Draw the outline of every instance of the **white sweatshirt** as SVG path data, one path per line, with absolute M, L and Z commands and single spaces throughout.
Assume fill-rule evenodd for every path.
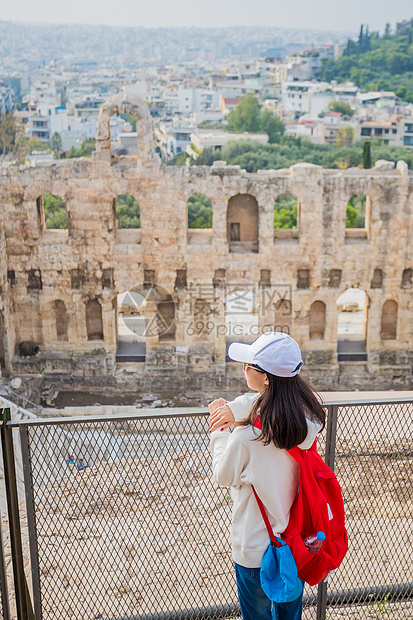
M 265 447 L 261 441 L 253 441 L 260 434 L 260 430 L 253 426 L 237 427 L 233 430 L 215 431 L 210 435 L 213 475 L 219 485 L 230 487 L 231 496 L 233 503 L 231 537 L 233 561 L 247 568 L 257 568 L 261 566 L 262 558 L 270 542 L 267 530 L 251 487 L 252 484 L 265 507 L 274 533 L 278 536 L 285 530 L 288 524 L 290 510 L 297 492 L 299 476 L 299 465 L 287 451 L 276 448 L 273 442 Z M 226 404 L 231 408 L 236 421 L 246 417 L 259 393 L 247 393 Z M 307 420 L 308 434 L 305 440 L 299 447 L 308 450 L 321 428 L 321 424 Z

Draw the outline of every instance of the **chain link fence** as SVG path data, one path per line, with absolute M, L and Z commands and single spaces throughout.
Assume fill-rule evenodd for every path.
M 33 583 L 33 607 L 36 620 L 147 620 L 181 618 L 236 618 L 238 606 L 230 543 L 231 501 L 227 489 L 221 488 L 212 480 L 208 422 L 205 413 L 162 413 L 155 415 L 142 415 L 26 420 L 8 423 L 19 431 L 27 498 L 27 515 Z M 344 495 L 350 550 L 335 575 L 320 587 L 305 589 L 303 619 L 399 619 L 413 618 L 413 476 L 413 401 L 400 399 L 396 402 L 340 403 L 328 405 L 328 425 L 318 443 L 319 451 L 337 474 Z

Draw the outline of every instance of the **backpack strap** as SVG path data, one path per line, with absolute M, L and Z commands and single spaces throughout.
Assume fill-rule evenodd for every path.
M 287 452 L 297 461 L 299 465 L 301 465 L 304 459 L 305 454 L 310 451 L 317 451 L 317 439 L 315 439 L 313 443 L 309 449 L 305 450 L 300 449 L 297 445 L 291 449 Z
M 259 497 L 253 485 L 251 485 L 254 494 L 256 499 L 264 521 L 270 538 L 273 545 L 281 548 L 282 544 L 278 542 L 274 534 L 272 529 L 266 512 L 262 502 Z

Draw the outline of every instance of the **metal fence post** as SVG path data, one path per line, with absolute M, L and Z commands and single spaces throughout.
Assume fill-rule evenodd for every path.
M 338 405 L 331 405 L 327 407 L 328 411 L 327 420 L 327 432 L 325 452 L 325 462 L 334 472 L 334 467 L 336 443 L 338 409 Z M 327 598 L 327 583 L 324 579 L 318 586 L 317 597 L 317 620 L 325 620 L 326 616 Z
M 1 513 L 0 516 L 0 580 L 1 598 L 2 608 L 3 620 L 10 620 L 10 613 L 8 597 L 7 578 L 5 563 L 3 540 L 1 520 Z
M 4 469 L 4 476 L 9 517 L 9 525 L 14 581 L 16 600 L 16 605 L 18 620 L 34 620 L 34 616 L 29 595 L 24 569 L 18 498 L 13 443 L 13 431 L 7 424 L 11 419 L 10 407 L 3 409 L 3 423 L 1 429 L 1 437 L 3 453 Z
M 35 620 L 41 620 L 41 608 L 40 589 L 39 568 L 38 557 L 37 534 L 35 515 L 35 509 L 33 500 L 31 468 L 29 448 L 29 439 L 27 426 L 21 426 L 19 430 L 20 434 L 23 468 L 26 500 L 27 518 L 29 537 L 31 567 L 33 594 L 33 601 L 35 616 Z

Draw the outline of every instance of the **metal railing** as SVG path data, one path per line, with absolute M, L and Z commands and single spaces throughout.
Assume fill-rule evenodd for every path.
M 32 578 L 30 595 L 17 549 L 14 576 L 19 619 L 53 620 L 68 619 L 140 620 L 232 617 L 239 612 L 229 536 L 231 516 L 231 504 L 228 491 L 212 482 L 207 411 L 145 414 L 11 420 L 6 407 L 2 433 L 6 485 L 12 487 L 11 434 L 18 435 L 23 469 Z M 343 489 L 350 546 L 348 553 L 336 574 L 318 587 L 305 589 L 303 619 L 339 619 L 345 606 L 351 618 L 413 618 L 413 474 L 413 399 L 400 398 L 350 402 L 332 401 L 327 404 L 327 426 L 318 443 L 319 451 L 336 473 Z M 14 531 L 11 542 L 19 547 L 17 498 L 8 490 L 9 522 Z

